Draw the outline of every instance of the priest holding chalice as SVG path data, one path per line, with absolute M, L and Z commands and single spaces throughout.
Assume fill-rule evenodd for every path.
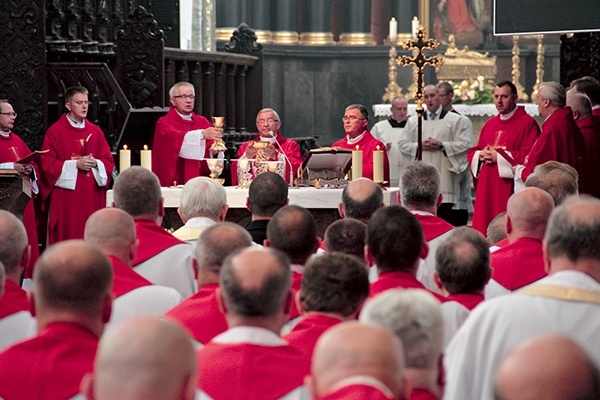
M 259 133 L 253 140 L 243 143 L 238 150 L 238 158 L 247 159 L 253 161 L 253 172 L 255 175 L 268 171 L 277 172 L 282 175 L 288 184 L 292 182 L 298 171 L 302 163 L 302 158 L 299 145 L 295 140 L 286 138 L 280 133 L 280 128 L 282 123 L 277 112 L 270 108 L 264 108 L 258 112 L 256 120 L 256 126 Z

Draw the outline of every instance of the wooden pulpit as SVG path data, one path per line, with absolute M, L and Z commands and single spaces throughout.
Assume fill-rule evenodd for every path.
M 14 214 L 22 220 L 24 209 L 31 197 L 31 185 L 28 179 L 19 174 L 14 170 L 0 170 L 0 208 L 8 211 Z

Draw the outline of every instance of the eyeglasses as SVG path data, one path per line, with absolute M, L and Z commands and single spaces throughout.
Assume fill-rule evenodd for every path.
M 176 95 L 178 96 L 173 96 L 173 98 L 178 99 L 188 99 L 193 100 L 195 99 L 195 95 Z
M 261 125 L 265 123 L 266 122 L 267 124 L 271 124 L 275 122 L 278 122 L 278 120 L 273 118 L 268 118 L 267 120 L 263 119 L 257 120 L 257 124 Z
M 354 116 L 344 116 L 342 119 L 343 122 L 349 121 L 351 122 L 355 122 L 357 120 L 364 120 L 365 118 L 358 117 Z
M 17 113 L 15 112 L 0 112 L 0 115 L 3 115 L 12 116 L 16 118 L 17 117 Z

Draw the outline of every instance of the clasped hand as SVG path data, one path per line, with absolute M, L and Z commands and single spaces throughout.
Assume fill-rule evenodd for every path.
M 479 159 L 479 160 L 483 162 L 485 164 L 495 164 L 497 161 L 497 154 L 496 150 L 489 146 L 487 146 L 480 152 Z
M 29 164 L 25 164 L 15 163 L 14 165 L 14 169 L 20 174 L 24 175 L 28 175 L 33 171 L 33 167 Z
M 83 157 L 77 159 L 77 168 L 83 171 L 88 171 L 93 168 L 97 166 L 97 162 L 91 155 L 87 155 L 85 156 L 81 156 Z
M 436 151 L 440 150 L 442 143 L 442 142 L 438 140 L 431 137 L 428 137 L 423 143 L 423 150 L 430 151 Z

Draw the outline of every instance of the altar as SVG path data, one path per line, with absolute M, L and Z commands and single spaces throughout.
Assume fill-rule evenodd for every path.
M 302 188 L 290 188 L 288 195 L 290 205 L 298 205 L 310 210 L 317 222 L 319 236 L 323 237 L 326 227 L 339 218 L 338 211 L 338 205 L 341 201 L 342 189 L 328 188 L 300 187 Z M 246 201 L 248 194 L 248 189 L 239 189 L 235 187 L 225 187 L 227 195 L 227 201 L 229 208 L 227 215 L 227 221 L 234 222 L 245 227 L 251 220 L 251 214 L 246 207 Z M 166 213 L 163 227 L 177 229 L 183 224 L 176 212 L 180 204 L 181 188 L 163 187 L 161 189 L 164 200 L 164 205 Z M 384 203 L 388 205 L 399 204 L 398 197 L 399 188 L 384 188 Z M 113 200 L 113 190 L 108 190 L 107 195 L 107 206 L 112 206 Z

